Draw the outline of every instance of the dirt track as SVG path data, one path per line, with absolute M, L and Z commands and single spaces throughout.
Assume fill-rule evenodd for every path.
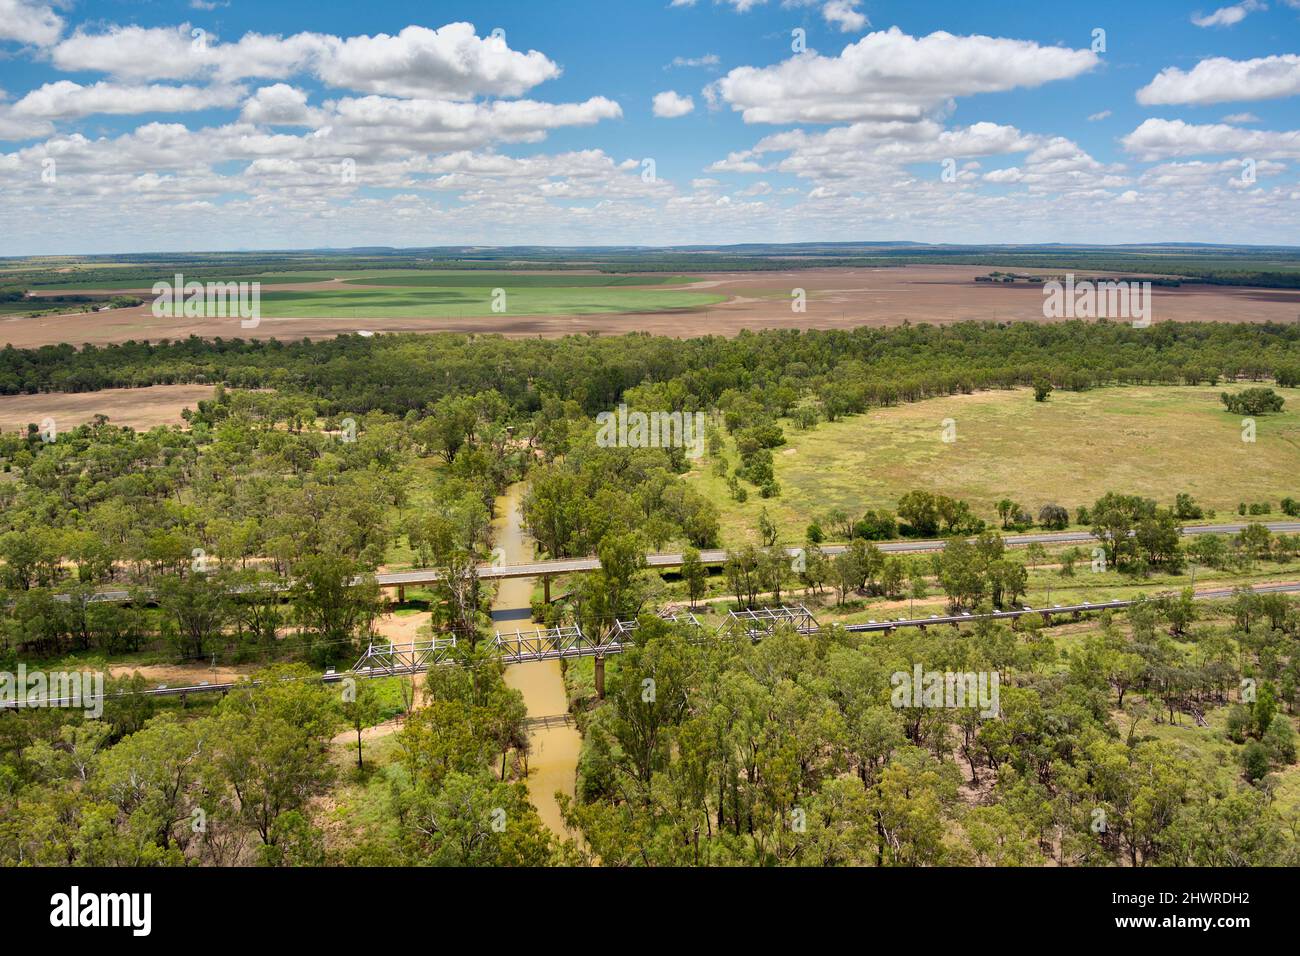
M 1042 287 L 1028 284 L 975 283 L 974 276 L 987 274 L 996 267 L 920 266 L 873 269 L 820 269 L 792 272 L 702 274 L 689 285 L 673 287 L 728 295 L 728 301 L 711 307 L 668 312 L 573 316 L 487 316 L 476 318 L 263 318 L 257 329 L 241 329 L 237 319 L 154 319 L 148 305 L 110 312 L 53 317 L 0 319 L 0 342 L 24 348 L 67 341 L 73 345 L 184 338 L 188 336 L 297 339 L 330 337 L 347 331 L 418 332 L 446 331 L 498 333 L 515 337 L 552 337 L 594 331 L 609 333 L 641 331 L 682 338 L 708 334 L 733 335 L 744 329 L 787 328 L 840 328 L 896 325 L 904 321 L 946 324 L 963 320 L 1044 322 Z M 1294 322 L 1300 319 L 1300 291 L 1197 285 L 1152 289 L 1154 321 Z M 807 290 L 807 312 L 792 312 L 791 295 L 794 288 Z M 282 290 L 327 288 L 336 284 L 333 279 L 313 285 L 275 287 Z

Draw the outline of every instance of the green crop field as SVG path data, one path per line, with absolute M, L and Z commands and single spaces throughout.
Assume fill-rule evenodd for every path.
M 49 303 L 42 302 L 29 299 L 7 302 L 0 302 L 0 315 L 20 315 L 45 309 L 53 309 L 65 303 L 57 299 Z
M 783 421 L 787 444 L 772 450 L 781 496 L 764 501 L 752 485 L 743 505 L 731 499 L 725 480 L 712 473 L 713 460 L 703 459 L 687 481 L 718 504 L 726 544 L 752 539 L 759 510 L 765 507 L 788 539 L 801 540 L 807 523 L 836 507 L 856 515 L 869 508 L 892 508 L 906 491 L 922 489 L 969 500 L 980 516 L 993 521 L 995 503 L 1006 496 L 1036 514 L 1040 506 L 1051 501 L 1073 509 L 1093 502 L 1108 490 L 1140 494 L 1169 505 L 1178 492 L 1188 492 L 1204 507 L 1216 509 L 1221 517 L 1235 516 L 1239 502 L 1270 502 L 1277 518 L 1280 498 L 1300 495 L 1300 389 L 1276 389 L 1287 401 L 1283 413 L 1258 417 L 1255 443 L 1243 442 L 1241 418 L 1224 410 L 1218 387 L 1127 387 L 1053 393 L 1046 403 L 1036 403 L 1028 390 L 986 392 L 935 399 L 871 412 L 804 431 Z M 956 441 L 945 444 L 941 436 L 945 418 L 955 422 Z M 739 461 L 730 442 L 726 451 L 733 467 Z
M 582 288 L 684 284 L 692 280 L 683 276 L 665 275 L 649 276 L 627 275 L 578 275 L 559 273 L 517 273 L 450 271 L 404 271 L 346 279 L 346 284 L 430 288 L 490 288 L 503 287 L 508 289 L 529 288 Z
M 397 271 L 353 270 L 218 276 L 177 270 L 188 280 L 205 282 L 256 281 L 267 287 L 261 291 L 262 315 L 274 318 L 362 318 L 366 317 L 451 318 L 503 315 L 634 313 L 696 308 L 725 301 L 726 296 L 653 287 L 689 282 L 678 275 L 646 276 L 403 270 Z M 96 289 L 150 289 L 153 279 L 108 280 L 96 278 L 39 286 L 45 291 Z M 277 290 L 275 286 L 332 282 L 337 279 L 343 282 L 315 289 Z M 493 311 L 493 290 L 505 289 L 505 311 Z M 176 272 L 158 274 L 158 281 L 172 281 Z M 24 303 L 22 312 L 35 307 Z
M 551 314 L 631 313 L 696 308 L 725 301 L 725 296 L 690 292 L 620 288 L 558 288 L 500 285 L 506 279 L 498 275 L 495 286 L 451 288 L 393 288 L 366 290 L 263 291 L 261 299 L 263 316 L 278 318 L 315 317 L 465 317 L 499 315 L 513 316 Z M 492 288 L 505 288 L 505 309 L 494 313 Z

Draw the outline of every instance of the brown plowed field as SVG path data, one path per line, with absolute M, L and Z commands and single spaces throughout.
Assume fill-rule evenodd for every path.
M 0 396 L 0 432 L 26 431 L 28 423 L 40 424 L 47 417 L 53 418 L 59 430 L 69 429 L 92 421 L 96 414 L 108 415 L 110 424 L 144 430 L 160 425 L 184 425 L 181 413 L 185 408 L 196 408 L 199 401 L 211 398 L 215 387 L 208 385 L 159 385 L 137 389 L 108 389 L 94 392 L 74 393 L 51 393 Z

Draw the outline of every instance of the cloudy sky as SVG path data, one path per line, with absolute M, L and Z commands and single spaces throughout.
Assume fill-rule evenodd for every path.
M 1300 0 L 1252 0 L 1221 6 L 1161 0 L 1087 3 L 834 0 L 530 0 L 414 3 L 233 0 L 0 0 L 0 255 L 414 245 L 635 244 L 879 240 L 947 242 L 1300 242 Z

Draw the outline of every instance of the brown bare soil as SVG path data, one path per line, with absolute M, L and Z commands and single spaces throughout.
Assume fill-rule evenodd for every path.
M 184 425 L 181 413 L 185 408 L 196 408 L 198 401 L 212 398 L 214 387 L 207 385 L 159 385 L 136 389 L 109 389 L 95 392 L 75 393 L 52 392 L 29 395 L 0 396 L 0 431 L 26 431 L 28 423 L 40 424 L 47 417 L 53 418 L 60 430 L 91 422 L 96 414 L 107 415 L 111 424 L 145 430 L 161 425 Z
M 745 329 L 786 328 L 842 328 L 897 325 L 904 321 L 948 324 L 964 320 L 1044 322 L 1042 287 L 1028 284 L 975 283 L 975 277 L 997 269 L 993 266 L 918 265 L 882 268 L 839 268 L 786 272 L 702 274 L 679 288 L 728 295 L 728 301 L 708 307 L 667 312 L 572 316 L 489 316 L 474 318 L 263 318 L 256 329 L 241 329 L 237 319 L 154 318 L 148 305 L 100 313 L 34 318 L 0 318 L 0 342 L 23 348 L 65 342 L 76 345 L 183 338 L 187 336 L 296 339 L 329 337 L 346 332 L 423 332 L 444 331 L 498 333 L 514 337 L 552 337 L 594 331 L 606 333 L 641 331 L 681 338 L 708 334 L 733 335 Z M 1295 322 L 1300 318 L 1300 291 L 1198 285 L 1153 289 L 1153 321 Z M 338 279 L 275 287 L 281 291 L 336 288 Z M 807 290 L 807 312 L 795 314 L 790 307 L 794 288 Z
M 233 683 L 250 676 L 257 669 L 256 665 L 224 666 L 213 667 L 205 662 L 188 664 L 110 665 L 108 669 L 112 677 L 129 677 L 139 673 L 151 686 L 166 685 L 170 687 L 195 686 L 205 681 L 210 684 Z
M 375 622 L 374 629 L 377 634 L 395 644 L 407 644 L 420 639 L 419 630 L 431 623 L 431 617 L 426 613 L 406 614 L 399 615 L 390 613 L 380 616 Z

